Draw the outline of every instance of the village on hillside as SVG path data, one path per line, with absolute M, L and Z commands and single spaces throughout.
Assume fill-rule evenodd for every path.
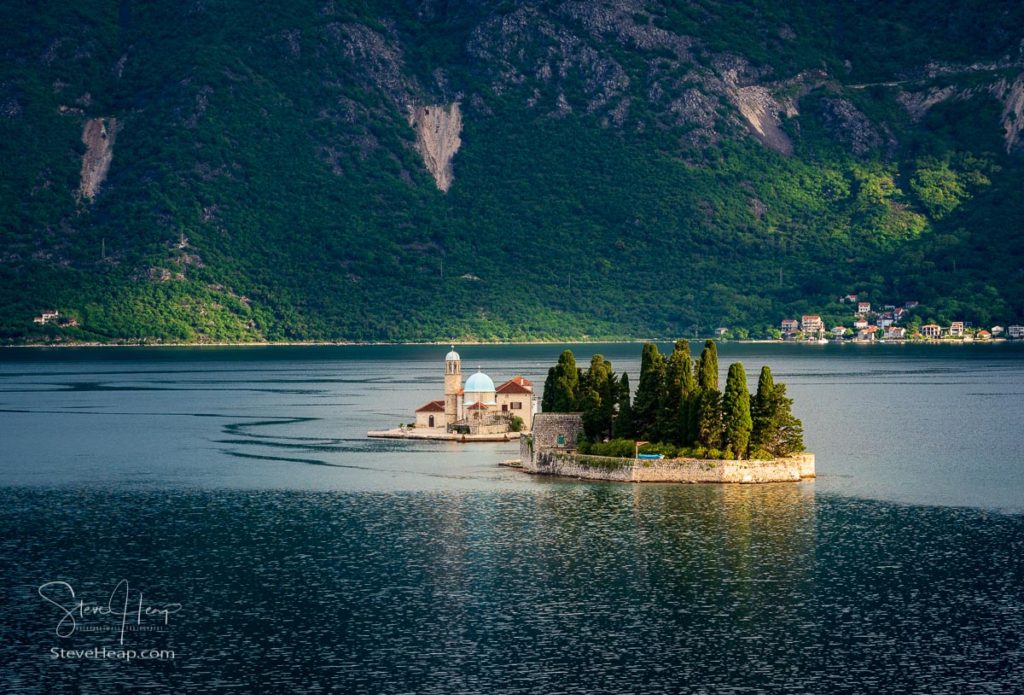
M 922 323 L 916 312 L 919 306 L 918 301 L 906 301 L 900 306 L 885 304 L 879 308 L 873 307 L 871 302 L 860 300 L 857 294 L 849 294 L 839 299 L 841 304 L 850 305 L 849 324 L 837 323 L 828 327 L 820 315 L 802 315 L 800 319 L 790 318 L 783 319 L 780 324 L 779 338 L 789 341 L 838 342 L 847 341 L 864 343 L 881 342 L 922 341 L 927 342 L 950 341 L 968 342 L 1013 339 L 1024 339 L 1024 326 L 1019 325 L 982 327 L 976 326 L 970 321 L 953 321 L 944 326 L 934 322 Z

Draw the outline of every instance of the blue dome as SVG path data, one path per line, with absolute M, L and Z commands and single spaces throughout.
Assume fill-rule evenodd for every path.
M 448 361 L 460 361 L 460 357 L 458 353 L 453 349 L 446 355 L 445 360 Z
M 495 387 L 491 378 L 482 372 L 478 372 L 470 376 L 465 383 L 464 392 L 469 393 L 490 393 L 495 391 Z

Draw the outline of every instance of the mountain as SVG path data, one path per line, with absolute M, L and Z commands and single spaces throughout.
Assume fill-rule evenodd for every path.
M 8 3 L 1 8 L 0 69 L 0 340 L 188 341 L 514 339 L 665 336 L 705 333 L 721 325 L 766 334 L 783 317 L 814 312 L 839 319 L 849 313 L 836 298 L 853 292 L 880 304 L 919 300 L 918 319 L 1014 322 L 1024 317 L 1024 3 L 1005 1 L 812 2 L 463 0 L 259 3 L 226 0 L 156 3 L 55 0 L 49 3 Z M 31 317 L 52 307 L 78 326 L 35 325 Z

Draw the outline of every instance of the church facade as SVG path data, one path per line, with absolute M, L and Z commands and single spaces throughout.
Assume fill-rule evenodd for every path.
M 416 410 L 416 428 L 435 429 L 473 434 L 495 434 L 513 431 L 515 418 L 521 419 L 521 431 L 531 431 L 535 407 L 533 385 L 528 379 L 517 375 L 497 387 L 489 376 L 480 370 L 470 376 L 463 385 L 461 369 L 461 357 L 453 348 L 446 356 L 444 364 L 444 398 L 428 402 Z

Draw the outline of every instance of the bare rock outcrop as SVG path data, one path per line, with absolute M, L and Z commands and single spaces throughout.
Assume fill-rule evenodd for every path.
M 1024 73 L 1020 73 L 1011 81 L 1004 77 L 990 84 L 963 88 L 952 85 L 941 87 L 932 87 L 923 91 L 901 91 L 897 96 L 897 100 L 906 110 L 913 121 L 920 121 L 931 108 L 946 101 L 967 100 L 987 93 L 999 101 L 1003 107 L 1000 117 L 1000 124 L 1003 130 L 1005 147 L 1008 153 L 1017 152 L 1024 148 L 1024 140 L 1021 136 L 1024 126 Z
M 782 121 L 783 105 L 778 102 L 767 88 L 759 85 L 736 88 L 732 94 L 735 104 L 756 138 L 768 147 L 786 155 L 793 154 L 793 145 L 789 137 L 781 128 Z
M 821 115 L 824 127 L 835 139 L 847 146 L 854 155 L 861 157 L 883 146 L 883 138 L 868 118 L 849 100 L 842 98 L 827 97 L 821 99 Z
M 729 87 L 727 92 L 755 137 L 769 148 L 786 155 L 793 154 L 793 143 L 782 128 L 783 119 L 793 118 L 799 115 L 797 104 L 800 98 L 824 82 L 827 76 L 823 71 L 818 70 L 801 73 L 791 78 L 776 82 L 743 85 L 743 81 L 748 78 L 733 70 L 723 72 L 723 78 Z
M 94 118 L 86 121 L 83 128 L 82 141 L 86 146 L 86 151 L 82 159 L 78 197 L 91 200 L 95 198 L 106 178 L 112 158 L 114 142 L 119 126 L 116 118 Z
M 427 169 L 433 177 L 439 190 L 447 193 L 453 181 L 452 159 L 457 152 L 461 144 L 462 117 L 458 101 L 447 105 L 413 106 L 409 108 L 409 124 L 416 132 L 416 149 L 421 155 Z
M 1008 83 L 1006 79 L 1002 79 L 992 86 L 992 94 L 1003 103 L 1003 109 L 1001 113 L 1001 123 L 1003 127 L 1007 153 L 1020 150 L 1024 145 L 1021 139 L 1022 129 L 1024 129 L 1024 73 L 1018 75 L 1012 83 Z

